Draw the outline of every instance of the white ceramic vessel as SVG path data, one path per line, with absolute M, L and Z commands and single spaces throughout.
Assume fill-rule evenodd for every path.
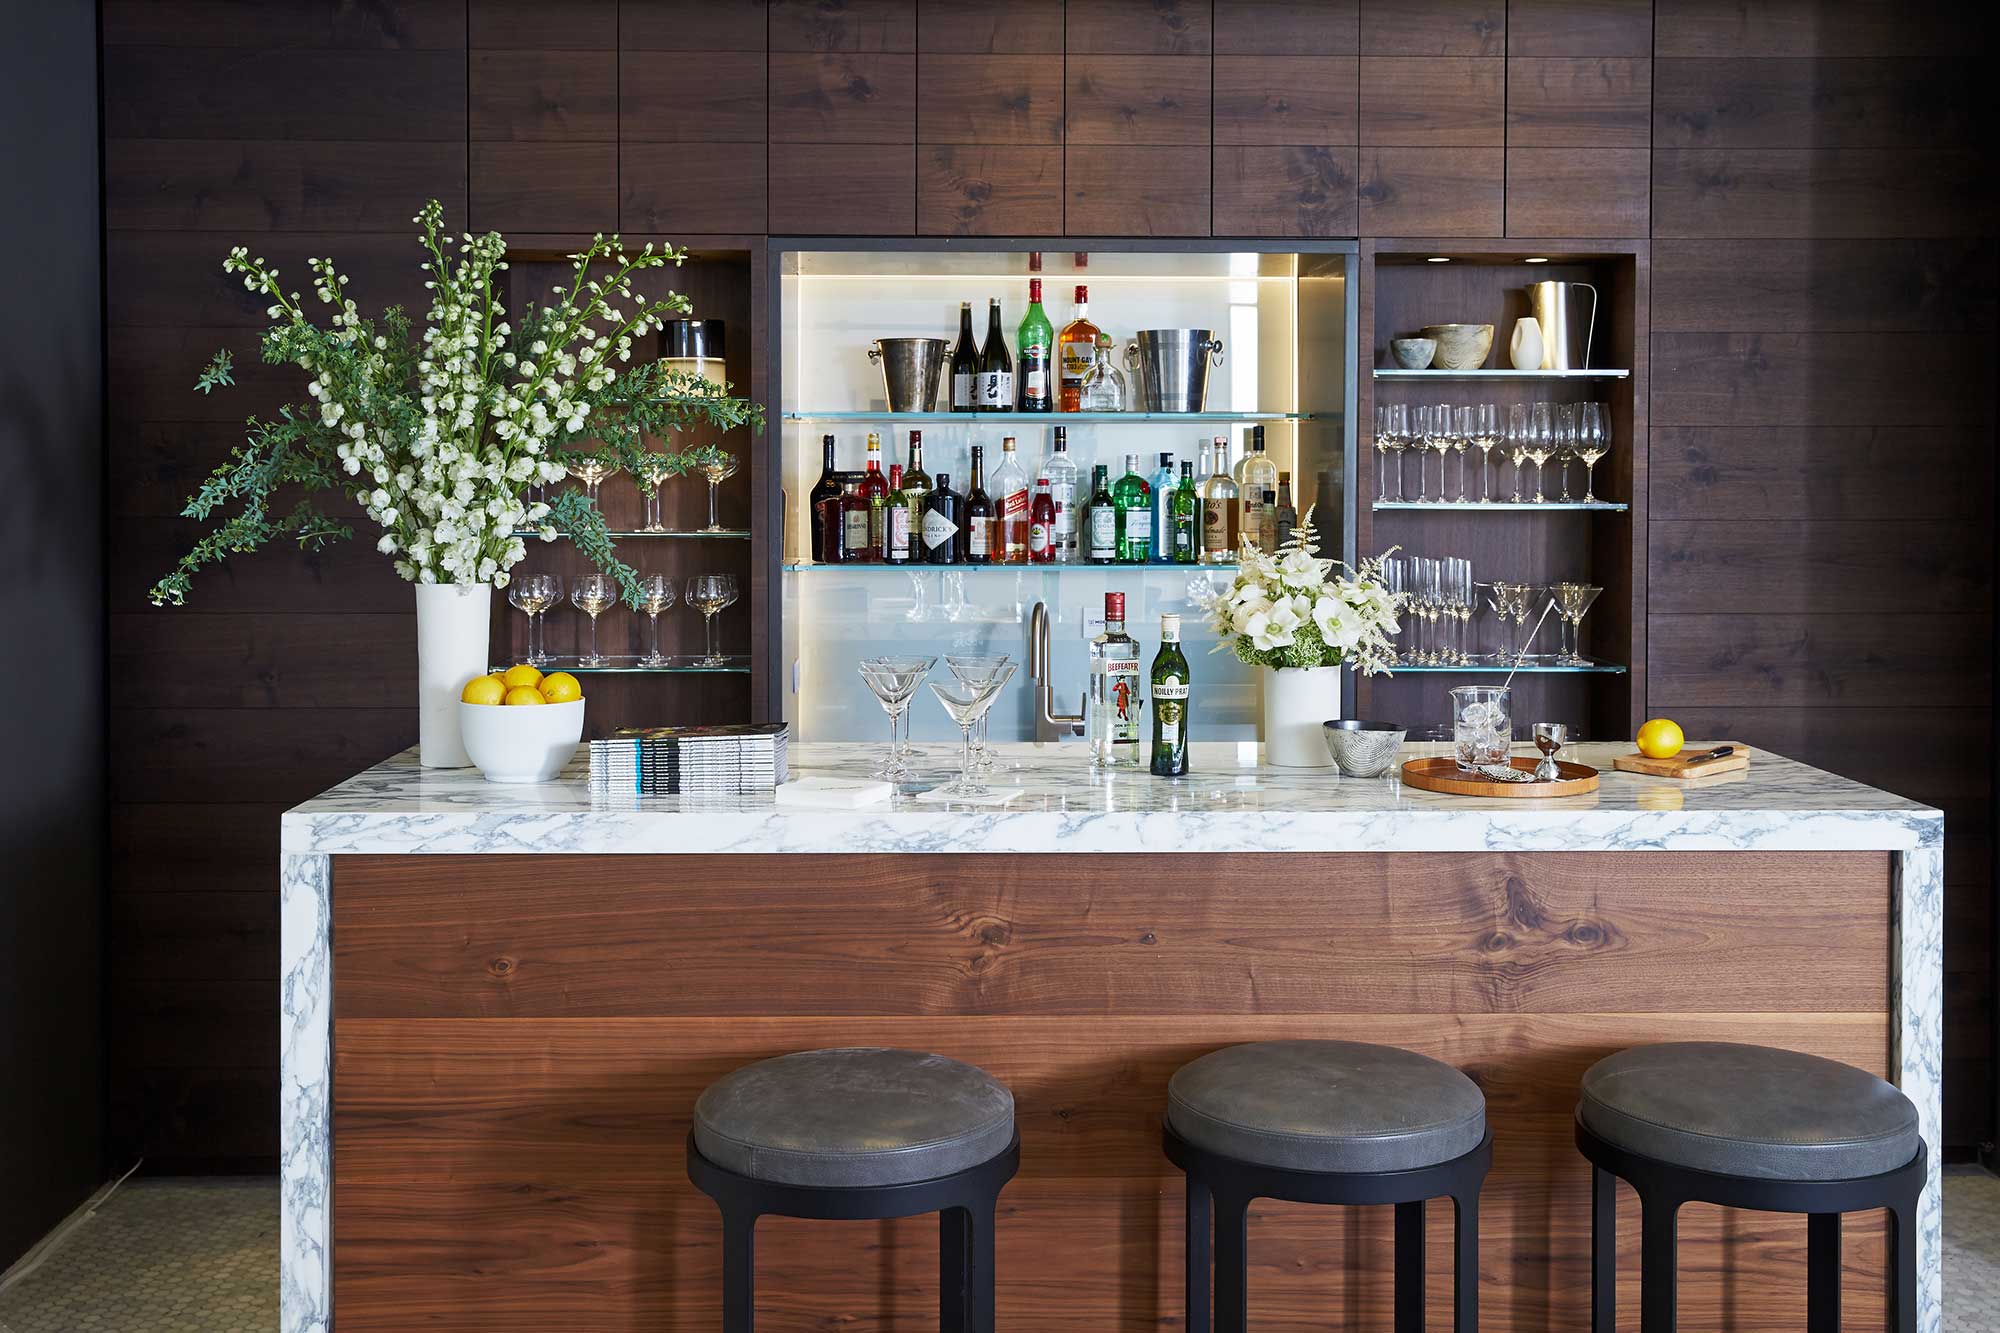
M 585 702 L 580 699 L 564 703 L 522 706 L 458 704 L 459 722 L 466 752 L 488 782 L 517 784 L 553 781 L 576 752 L 583 730 Z
M 472 763 L 461 741 L 458 709 L 465 682 L 487 670 L 492 590 L 488 585 L 419 584 L 414 588 L 417 609 L 419 700 L 419 746 L 422 766 L 460 769 Z
M 1509 354 L 1511 363 L 1516 370 L 1536 370 L 1541 368 L 1544 348 L 1539 322 L 1532 316 L 1525 316 L 1517 319 L 1510 342 Z
M 1341 668 L 1335 665 L 1310 668 L 1267 669 L 1263 673 L 1263 734 L 1266 762 L 1273 766 L 1292 768 L 1327 768 L 1335 765 L 1322 731 L 1324 722 L 1339 717 Z

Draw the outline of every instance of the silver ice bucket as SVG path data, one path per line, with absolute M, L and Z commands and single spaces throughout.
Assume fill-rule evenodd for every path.
M 1155 329 L 1139 331 L 1125 349 L 1126 368 L 1136 376 L 1137 409 L 1151 412 L 1183 413 L 1204 411 L 1209 367 L 1223 363 L 1223 343 L 1206 329 Z
M 885 338 L 876 340 L 867 353 L 869 359 L 881 367 L 889 412 L 929 412 L 934 410 L 951 344 L 947 340 L 928 338 Z

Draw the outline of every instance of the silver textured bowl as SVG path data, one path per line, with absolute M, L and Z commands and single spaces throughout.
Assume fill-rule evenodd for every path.
M 1405 729 L 1400 724 L 1376 721 L 1342 719 L 1325 721 L 1323 725 L 1328 748 L 1340 772 L 1347 776 L 1369 778 L 1381 776 L 1393 766 L 1406 735 Z
M 1437 346 L 1436 340 L 1429 338 L 1411 337 L 1390 340 L 1390 350 L 1399 367 L 1406 370 L 1424 370 L 1431 365 Z
M 1435 369 L 1458 371 L 1475 370 L 1484 365 L 1491 350 L 1494 336 L 1494 324 L 1443 324 L 1425 327 L 1420 331 L 1423 337 L 1435 340 L 1437 344 L 1432 364 Z

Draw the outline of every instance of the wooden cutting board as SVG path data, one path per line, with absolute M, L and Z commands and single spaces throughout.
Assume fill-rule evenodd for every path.
M 1680 754 L 1664 759 L 1648 758 L 1636 752 L 1615 757 L 1612 765 L 1616 770 L 1677 779 L 1701 778 L 1748 769 L 1750 749 L 1739 742 L 1724 740 L 1687 745 Z M 1736 754 L 1698 764 L 1690 763 L 1696 757 L 1724 745 L 1735 746 Z

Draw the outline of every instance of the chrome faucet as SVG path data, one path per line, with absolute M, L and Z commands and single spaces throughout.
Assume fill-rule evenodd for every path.
M 1050 618 L 1045 604 L 1039 601 L 1033 607 L 1030 618 L 1028 654 L 1028 668 L 1035 685 L 1035 741 L 1040 742 L 1060 741 L 1064 736 L 1080 736 L 1084 734 L 1084 716 L 1082 712 L 1072 715 L 1055 712 L 1054 690 L 1050 680 L 1052 657 L 1050 643 Z

